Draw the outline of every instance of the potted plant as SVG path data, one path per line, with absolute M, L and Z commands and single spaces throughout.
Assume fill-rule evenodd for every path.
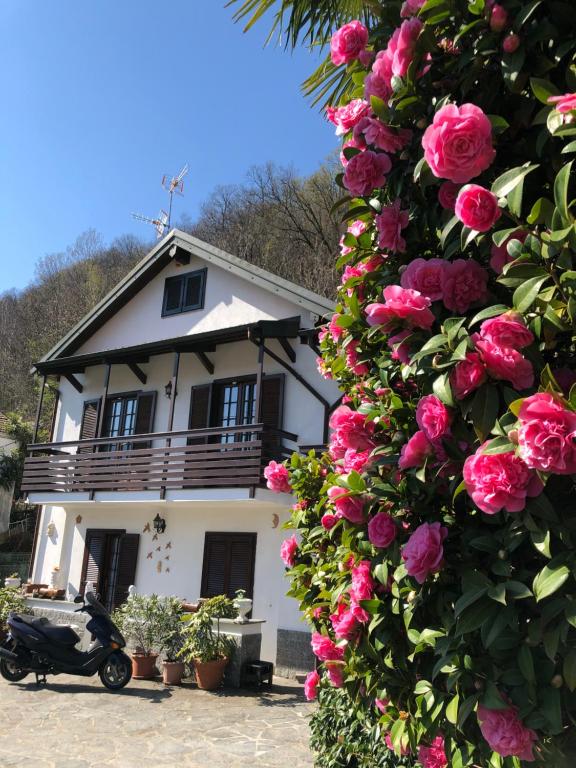
M 6 634 L 8 616 L 10 612 L 23 613 L 28 613 L 24 598 L 12 588 L 0 588 L 0 641 L 3 641 Z
M 167 598 L 163 604 L 163 611 L 160 617 L 160 633 L 158 641 L 163 650 L 164 654 L 162 669 L 164 684 L 168 686 L 175 685 L 180 685 L 185 673 L 185 662 L 177 657 L 183 645 L 182 602 L 175 598 Z
M 4 583 L 5 587 L 8 588 L 16 589 L 20 588 L 21 584 L 21 579 L 18 573 L 16 572 L 5 578 Z
M 187 622 L 183 630 L 183 645 L 179 655 L 194 666 L 198 687 L 204 690 L 215 690 L 221 685 L 226 667 L 236 647 L 235 640 L 220 633 L 219 618 L 232 618 L 236 617 L 236 611 L 231 600 L 224 596 L 218 596 L 203 602 L 197 612 L 185 617 Z
M 170 616 L 180 610 L 180 601 L 174 598 L 164 598 L 154 594 L 149 596 L 133 594 L 114 613 L 113 619 L 126 638 L 129 645 L 133 650 L 131 654 L 133 666 L 133 678 L 138 679 L 152 679 L 156 674 L 156 662 L 159 654 L 162 650 L 174 619 Z
M 233 604 L 238 611 L 238 615 L 236 619 L 237 623 L 247 623 L 248 619 L 247 617 L 251 610 L 253 603 L 252 599 L 246 597 L 246 591 L 242 589 L 236 590 L 236 598 Z

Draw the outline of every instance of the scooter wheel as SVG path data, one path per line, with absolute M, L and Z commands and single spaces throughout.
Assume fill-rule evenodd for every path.
M 101 666 L 99 670 L 99 677 L 104 686 L 110 690 L 117 691 L 123 688 L 130 682 L 132 675 L 132 663 L 130 658 L 124 653 L 119 651 L 111 654 Z
M 26 671 L 21 669 L 15 664 L 4 659 L 0 659 L 0 675 L 6 680 L 13 683 L 19 682 L 25 678 L 30 674 Z

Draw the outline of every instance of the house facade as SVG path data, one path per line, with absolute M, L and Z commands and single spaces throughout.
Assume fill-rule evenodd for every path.
M 221 251 L 174 229 L 116 288 L 35 366 L 39 376 L 58 378 L 59 400 L 50 443 L 30 445 L 22 487 L 31 503 L 43 505 L 35 548 L 33 580 L 39 583 L 57 582 L 71 597 L 83 591 L 87 582 L 95 583 L 103 600 L 110 609 L 124 600 L 132 584 L 137 592 L 179 596 L 188 601 L 243 589 L 254 599 L 252 617 L 263 620 L 262 658 L 275 662 L 283 669 L 306 669 L 310 662 L 308 634 L 293 600 L 284 597 L 288 586 L 278 553 L 293 499 L 289 494 L 274 494 L 266 488 L 261 472 L 270 459 L 281 460 L 294 451 L 325 443 L 330 411 L 338 402 L 338 389 L 316 372 L 315 325 L 334 308 L 330 301 Z

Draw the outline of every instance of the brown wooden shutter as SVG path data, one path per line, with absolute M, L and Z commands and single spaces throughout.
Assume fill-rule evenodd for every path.
M 138 396 L 135 426 L 135 434 L 143 434 L 152 433 L 154 428 L 154 422 L 156 399 L 156 391 L 140 392 Z M 139 442 L 134 443 L 134 448 L 146 448 L 151 447 L 151 441 Z
M 101 404 L 101 399 L 84 401 L 83 413 L 80 431 L 80 440 L 96 438 Z M 82 447 L 78 452 L 82 453 L 95 451 L 93 447 Z
M 267 426 L 277 429 L 281 429 L 283 424 L 283 408 L 284 386 L 285 378 L 283 374 L 264 376 L 262 380 L 262 390 L 260 422 Z M 279 458 L 279 450 L 282 444 L 282 440 L 280 436 L 264 433 L 263 446 L 264 458 L 267 460 Z
M 191 395 L 189 421 L 189 429 L 202 429 L 210 426 L 211 422 L 212 396 L 212 384 L 194 385 L 191 390 Z M 200 444 L 207 442 L 207 438 L 196 438 L 187 440 L 189 445 Z
M 244 589 L 248 597 L 253 597 L 255 557 L 256 549 L 256 534 L 250 533 L 206 533 L 205 540 L 201 596 L 206 598 L 224 594 L 234 599 L 237 590 Z
M 82 570 L 80 587 L 79 588 L 80 594 L 84 594 L 85 587 L 88 582 L 96 584 L 96 590 L 99 594 L 105 556 L 106 544 L 106 530 L 88 529 L 86 532 L 84 557 Z
M 117 578 L 113 598 L 113 607 L 116 608 L 127 599 L 129 587 L 134 584 L 135 580 L 138 556 L 140 534 L 124 534 L 121 539 Z

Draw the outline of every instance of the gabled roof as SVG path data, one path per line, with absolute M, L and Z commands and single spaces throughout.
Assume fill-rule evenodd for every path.
M 38 362 L 41 363 L 70 356 L 97 330 L 134 296 L 176 256 L 180 250 L 213 264 L 292 303 L 320 316 L 334 311 L 334 303 L 330 300 L 217 248 L 177 229 L 173 230 L 161 241 L 75 326 Z

